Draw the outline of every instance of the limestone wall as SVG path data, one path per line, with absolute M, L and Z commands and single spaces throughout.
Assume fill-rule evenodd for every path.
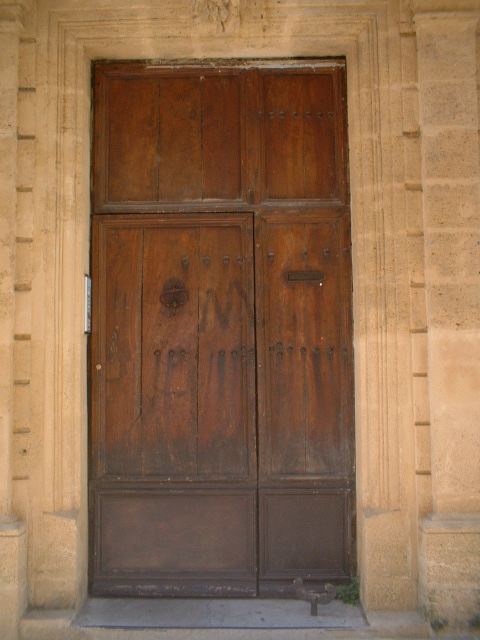
M 16 637 L 17 620 L 25 607 L 78 608 L 87 594 L 87 417 L 86 338 L 83 334 L 83 275 L 89 271 L 90 64 L 95 59 L 272 58 L 346 56 L 352 214 L 357 475 L 357 553 L 363 605 L 369 609 L 422 609 L 436 627 L 475 624 L 480 611 L 480 304 L 479 29 L 480 8 L 476 0 L 341 0 L 231 0 L 115 0 L 0 0 L 0 363 L 0 628 L 7 639 Z

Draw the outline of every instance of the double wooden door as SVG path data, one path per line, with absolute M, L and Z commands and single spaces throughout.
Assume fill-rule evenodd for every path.
M 163 595 L 289 595 L 296 577 L 313 582 L 346 580 L 354 570 L 354 456 L 351 300 L 350 220 L 348 201 L 344 63 L 340 60 L 275 66 L 271 63 L 174 66 L 135 64 L 97 64 L 94 69 L 93 221 L 92 230 L 93 324 L 90 352 L 90 586 L 94 594 Z

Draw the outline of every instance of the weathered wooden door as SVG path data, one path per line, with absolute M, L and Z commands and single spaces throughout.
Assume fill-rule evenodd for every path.
M 90 585 L 94 594 L 183 595 L 271 595 L 292 593 L 295 576 L 313 582 L 346 580 L 354 570 L 354 457 L 351 296 L 350 218 L 348 205 L 345 82 L 344 62 L 340 60 L 282 65 L 267 63 L 175 67 L 134 64 L 95 64 L 92 221 L 93 328 L 91 340 Z

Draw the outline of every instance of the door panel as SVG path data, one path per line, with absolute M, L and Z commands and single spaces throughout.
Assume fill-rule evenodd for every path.
M 308 489 L 302 490 L 283 489 L 262 491 L 260 500 L 261 524 L 261 554 L 260 583 L 261 589 L 264 594 L 279 592 L 275 587 L 275 582 L 283 579 L 289 588 L 292 575 L 305 577 L 309 580 L 319 581 L 333 579 L 348 575 L 348 540 L 345 534 L 348 528 L 349 497 L 347 492 Z
M 91 342 L 90 589 L 96 595 L 292 595 L 296 576 L 315 584 L 323 581 L 346 582 L 355 571 L 355 492 L 351 267 L 348 192 L 345 64 L 342 60 L 280 63 L 272 61 L 153 66 L 139 63 L 97 63 L 94 68 L 93 224 L 92 229 L 93 327 Z
M 262 249 L 258 256 L 262 269 L 257 275 L 261 280 L 262 299 L 259 305 L 264 335 L 262 359 L 264 375 L 264 403 L 259 413 L 263 417 L 260 421 L 260 478 L 349 476 L 354 466 L 350 449 L 350 416 L 345 414 L 345 402 L 351 395 L 351 379 L 350 310 L 342 294 L 345 282 L 350 279 L 350 259 L 344 231 L 345 219 L 316 220 L 311 215 L 306 222 L 290 221 L 277 215 L 263 219 L 257 230 L 261 238 L 259 243 Z
M 341 78 L 333 70 L 318 69 L 314 71 L 310 69 L 288 72 L 264 71 L 261 76 L 263 132 L 262 141 L 264 160 L 265 190 L 264 195 L 266 199 L 308 199 L 345 201 L 346 171 L 345 149 L 343 144 L 345 124 L 341 93 Z
M 257 221 L 255 242 L 257 249 L 257 313 L 262 334 L 258 374 L 259 392 L 259 524 L 260 554 L 259 590 L 262 595 L 289 593 L 295 576 L 302 576 L 311 581 L 345 579 L 351 572 L 351 551 L 353 500 L 352 482 L 354 470 L 350 407 L 352 394 L 351 309 L 344 291 L 351 279 L 349 253 L 348 218 L 313 214 L 292 216 L 274 212 Z
M 127 203 L 147 203 L 216 200 L 238 200 L 242 197 L 244 138 L 243 74 L 241 70 L 225 70 L 203 69 L 201 73 L 194 69 L 175 76 L 169 71 L 146 72 L 143 65 L 130 65 L 127 73 L 122 72 L 122 64 L 98 65 L 95 69 L 94 203 L 96 211 L 125 209 Z
M 95 508 L 97 520 L 97 554 L 93 590 L 94 594 L 127 595 L 240 595 L 247 596 L 256 593 L 256 559 L 255 541 L 256 501 L 254 492 L 219 491 L 196 488 L 188 491 L 182 490 L 121 491 L 99 490 L 95 496 Z
M 214 593 L 250 594 L 256 590 L 256 473 L 252 215 L 216 215 L 172 216 L 163 219 L 120 216 L 95 218 L 92 266 L 95 282 L 96 309 L 92 339 L 92 393 L 96 400 L 92 417 L 93 458 L 91 483 L 94 547 L 92 590 L 98 594 L 137 592 L 143 594 L 176 592 L 191 595 Z

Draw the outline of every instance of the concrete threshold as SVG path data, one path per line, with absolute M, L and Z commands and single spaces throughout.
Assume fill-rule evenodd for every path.
M 311 616 L 309 603 L 293 600 L 227 599 L 158 599 L 92 598 L 87 600 L 78 614 L 71 611 L 30 611 L 22 619 L 20 625 L 20 640 L 246 640 L 310 640 L 402 638 L 414 638 L 422 640 L 430 637 L 429 626 L 417 612 L 373 612 L 365 614 L 360 606 L 347 605 L 335 600 L 327 605 L 319 606 L 318 617 Z

